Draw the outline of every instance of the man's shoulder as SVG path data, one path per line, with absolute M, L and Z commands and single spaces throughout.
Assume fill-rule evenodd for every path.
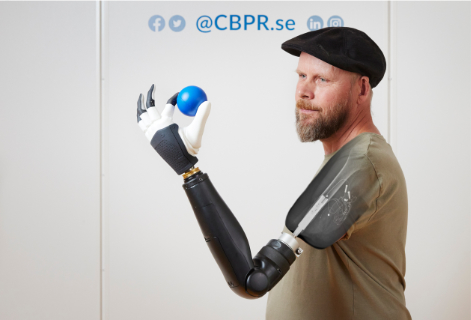
M 406 183 L 402 169 L 391 147 L 384 138 L 383 136 L 373 133 L 364 133 L 359 137 L 358 152 L 364 152 L 365 158 L 364 158 L 369 164 L 374 171 L 380 184 L 382 190 L 381 195 L 392 193 L 399 189 L 402 190 L 401 196 L 405 196 L 406 188 Z
M 352 152 L 357 155 L 361 155 L 360 159 L 366 163 L 363 164 L 371 167 L 374 171 L 381 185 L 389 184 L 389 182 L 395 182 L 401 184 L 405 183 L 404 176 L 400 165 L 392 149 L 383 136 L 375 133 L 366 132 L 359 135 L 349 142 Z
M 370 140 L 366 151 L 366 155 L 368 159 L 376 169 L 377 171 L 382 172 L 390 172 L 394 174 L 403 175 L 402 170 L 398 161 L 391 147 L 384 138 L 380 135 L 374 134 L 373 133 L 368 135 Z
M 392 169 L 396 167 L 400 167 L 397 159 L 391 147 L 387 142 L 383 136 L 379 134 L 368 132 L 366 132 L 359 135 L 349 142 L 346 146 L 350 143 L 351 152 L 357 155 L 365 155 L 365 161 L 371 162 L 373 166 L 383 169 Z

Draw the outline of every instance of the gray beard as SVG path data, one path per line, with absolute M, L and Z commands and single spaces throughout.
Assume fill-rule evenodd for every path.
M 326 113 L 324 110 L 320 111 L 317 118 L 313 121 L 305 123 L 305 119 L 309 119 L 309 115 L 301 114 L 297 106 L 295 109 L 296 119 L 296 127 L 299 138 L 301 142 L 313 142 L 322 139 L 326 139 L 330 137 L 344 125 L 347 119 L 348 113 L 348 105 L 350 99 L 345 99 L 347 100 L 337 104 Z

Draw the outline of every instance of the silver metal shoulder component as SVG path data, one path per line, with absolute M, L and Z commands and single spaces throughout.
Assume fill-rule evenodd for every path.
M 297 237 L 311 222 L 319 212 L 329 200 L 329 198 L 323 195 L 321 195 L 314 205 L 304 217 L 301 221 L 296 229 L 293 234 Z

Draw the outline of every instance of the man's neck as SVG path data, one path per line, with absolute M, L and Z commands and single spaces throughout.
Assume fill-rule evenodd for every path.
M 352 121 L 348 121 L 344 126 L 330 137 L 326 139 L 321 139 L 324 150 L 326 156 L 338 150 L 347 143 L 353 139 L 360 134 L 366 132 L 370 132 L 380 134 L 379 130 L 377 129 L 372 120 L 371 115 L 369 112 L 366 114 L 359 114 L 357 118 Z

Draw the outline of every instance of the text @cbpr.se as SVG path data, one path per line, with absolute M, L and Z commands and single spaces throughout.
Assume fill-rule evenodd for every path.
M 210 17 L 206 15 L 200 16 L 197 21 L 196 26 L 199 31 L 205 33 L 211 32 L 212 28 L 222 31 L 227 30 L 265 30 L 278 31 L 286 29 L 291 31 L 295 29 L 295 21 L 292 19 L 277 19 L 274 23 L 269 21 L 268 16 L 264 15 L 246 15 L 242 16 L 238 15 L 226 15 L 222 14 L 215 17 L 214 20 Z

